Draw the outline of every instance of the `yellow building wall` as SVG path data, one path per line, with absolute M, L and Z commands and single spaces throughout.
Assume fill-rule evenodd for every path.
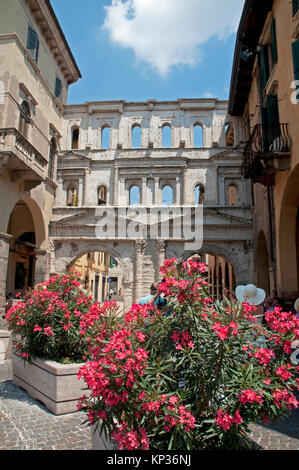
M 289 163 L 289 170 L 277 171 L 273 193 L 275 212 L 276 259 L 277 271 L 277 284 L 280 294 L 287 297 L 296 295 L 294 287 L 296 283 L 294 278 L 295 272 L 295 266 L 290 279 L 284 272 L 288 264 L 290 273 L 293 266 L 296 262 L 294 256 L 294 248 L 289 247 L 289 251 L 281 245 L 285 244 L 283 233 L 284 229 L 293 231 L 283 220 L 283 215 L 285 210 L 284 205 L 290 175 L 299 163 L 299 104 L 293 103 L 294 93 L 292 86 L 294 79 L 294 73 L 292 51 L 292 44 L 296 39 L 294 33 L 299 20 L 298 15 L 293 19 L 292 12 L 292 3 L 284 0 L 275 0 L 272 11 L 269 16 L 260 39 L 259 43 L 264 44 L 269 39 L 271 18 L 275 18 L 276 25 L 277 47 L 278 61 L 271 73 L 266 89 L 266 94 L 271 94 L 271 90 L 277 84 L 280 123 L 288 123 L 288 132 L 292 141 L 292 151 Z M 266 188 L 259 184 L 255 184 L 255 202 L 256 237 L 260 229 L 264 231 L 266 236 L 269 231 L 267 216 L 267 201 Z M 249 116 L 251 131 L 256 123 L 261 123 L 259 91 L 259 80 L 256 60 L 253 77 L 245 119 Z

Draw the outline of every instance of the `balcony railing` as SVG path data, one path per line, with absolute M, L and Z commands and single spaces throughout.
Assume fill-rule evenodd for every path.
M 27 178 L 42 181 L 46 179 L 46 171 L 48 164 L 47 160 L 27 141 L 27 139 L 14 128 L 4 128 L 0 130 L 0 155 L 7 155 L 10 157 L 5 160 L 8 169 L 17 172 L 28 172 Z
M 290 155 L 291 151 L 292 142 L 288 132 L 288 124 L 283 123 L 278 125 L 266 126 L 259 124 L 255 125 L 244 152 L 245 156 L 243 166 L 243 173 L 246 178 L 260 177 L 265 175 L 265 168 L 271 167 L 268 162 L 274 159 L 282 159 Z

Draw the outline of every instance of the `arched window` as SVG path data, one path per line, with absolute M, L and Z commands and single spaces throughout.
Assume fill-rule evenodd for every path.
M 196 147 L 203 147 L 203 129 L 201 125 L 197 123 L 197 124 L 194 125 L 193 130 L 193 146 Z
M 173 190 L 171 186 L 167 185 L 163 187 L 162 192 L 162 204 L 166 206 L 170 206 L 173 205 Z
M 168 124 L 164 124 L 162 128 L 162 146 L 165 147 L 171 147 L 172 145 L 172 130 L 170 125 Z
M 74 149 L 78 149 L 79 147 L 79 129 L 78 127 L 74 127 L 73 126 L 72 131 L 71 148 Z
M 78 195 L 77 188 L 73 185 L 69 185 L 67 189 L 67 205 L 70 206 L 78 206 Z
M 53 136 L 50 143 L 49 157 L 48 166 L 48 174 L 49 178 L 53 179 L 54 174 L 55 162 L 55 158 L 57 150 L 56 140 Z
M 204 185 L 200 184 L 197 184 L 195 187 L 195 203 L 196 205 L 205 203 L 204 202 L 205 194 L 205 189 Z
M 24 100 L 21 105 L 20 108 L 19 128 L 19 132 L 26 138 L 28 137 L 28 129 L 31 122 L 31 117 L 30 106 L 28 102 Z
M 140 204 L 140 190 L 138 186 L 136 185 L 134 185 L 130 187 L 129 194 L 129 205 L 131 206 L 135 206 Z
M 132 148 L 140 148 L 141 146 L 141 127 L 138 125 L 133 125 L 132 128 Z
M 228 202 L 229 206 L 234 206 L 238 205 L 238 189 L 236 185 L 232 184 L 230 184 L 228 188 Z
M 232 125 L 231 124 L 227 124 L 225 127 L 225 141 L 226 147 L 233 147 L 235 142 L 234 129 Z
M 102 185 L 98 187 L 98 205 L 106 205 L 107 203 L 107 187 L 103 185 Z
M 111 131 L 110 127 L 106 126 L 104 126 L 101 131 L 101 148 L 104 149 L 109 149 L 110 147 L 110 139 Z

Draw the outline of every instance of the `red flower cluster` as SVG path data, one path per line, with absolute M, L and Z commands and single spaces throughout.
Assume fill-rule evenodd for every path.
M 177 350 L 184 349 L 188 349 L 186 348 L 193 349 L 194 347 L 194 343 L 190 334 L 186 331 L 185 331 L 181 333 L 175 332 L 171 335 L 171 337 L 176 344 L 176 348 Z
M 144 428 L 138 428 L 138 430 L 130 429 L 126 422 L 122 422 L 117 426 L 117 430 L 112 432 L 112 436 L 117 443 L 119 450 L 125 449 L 130 450 L 134 450 L 139 449 L 144 450 L 148 450 L 149 446 L 149 438 Z
M 42 357 L 46 354 L 48 359 L 52 359 L 59 362 L 67 357 L 77 361 L 82 360 L 87 351 L 85 340 L 79 333 L 79 324 L 81 316 L 88 310 L 91 304 L 90 300 L 81 290 L 77 278 L 69 274 L 51 276 L 47 281 L 24 293 L 21 300 L 7 312 L 6 319 L 10 329 L 16 334 L 20 353 L 26 353 L 26 357 Z
M 218 426 L 220 426 L 224 431 L 228 431 L 234 423 L 237 427 L 238 426 L 242 423 L 243 420 L 240 414 L 238 409 L 233 416 L 225 412 L 224 410 L 220 409 L 217 413 L 215 420 Z
M 236 322 L 233 321 L 228 324 L 230 325 L 221 325 L 221 323 L 220 322 L 216 322 L 212 325 L 212 329 L 217 332 L 218 337 L 222 340 L 226 339 L 230 333 L 234 335 L 236 335 L 239 333 L 237 327 L 238 329 L 238 326 Z
M 299 403 L 294 395 L 287 390 L 288 389 L 281 390 L 277 389 L 272 392 L 272 394 L 274 401 L 274 405 L 279 408 L 283 407 L 283 402 L 289 410 L 293 407 L 297 408 Z
M 255 402 L 258 403 L 262 404 L 263 402 L 262 396 L 258 394 L 254 391 L 251 389 L 247 389 L 249 390 L 243 390 L 239 395 L 239 401 L 244 405 L 249 402 L 251 404 Z

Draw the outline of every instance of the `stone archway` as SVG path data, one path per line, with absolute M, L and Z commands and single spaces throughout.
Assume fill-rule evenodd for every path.
M 298 183 L 299 179 L 299 163 L 294 169 L 289 176 L 284 193 L 281 206 L 279 224 L 277 246 L 278 257 L 277 264 L 277 281 L 279 293 L 284 299 L 293 299 L 297 297 L 299 293 L 299 251 L 298 242 L 299 238 L 298 231 L 299 187 Z
M 229 262 L 233 269 L 232 278 L 234 284 L 247 284 L 254 281 L 253 256 L 253 250 L 252 243 L 248 242 L 237 242 L 237 241 L 229 245 L 221 242 L 219 244 L 211 243 L 204 243 L 201 249 L 195 252 L 199 254 L 207 253 L 215 256 L 219 256 Z M 184 258 L 182 259 L 187 259 L 196 253 L 193 251 L 184 251 L 182 246 L 182 251 L 178 254 L 168 252 L 166 257 L 176 256 Z
M 133 266 L 132 257 L 130 254 L 126 257 L 123 256 L 118 249 L 113 246 L 113 242 L 100 242 L 96 240 L 72 239 L 74 240 L 57 240 L 51 240 L 52 250 L 52 262 L 53 272 L 60 273 L 69 271 L 72 265 L 80 258 L 87 253 L 98 252 L 106 253 L 112 256 L 116 260 L 122 271 L 123 303 L 124 311 L 127 311 L 131 306 L 133 302 Z M 124 253 L 129 252 L 129 250 L 124 247 L 123 251 Z M 133 249 L 131 253 L 135 253 Z
M 207 279 L 209 283 L 209 293 L 212 298 L 220 299 L 224 296 L 229 296 L 234 295 L 236 285 L 234 268 L 228 259 L 218 254 L 215 254 L 208 251 L 201 250 L 201 251 L 194 253 L 189 256 L 190 252 L 185 252 L 182 259 L 187 259 L 196 257 L 200 258 L 201 262 L 204 262 L 207 267 Z
M 7 234 L 8 238 L 7 249 L 7 262 L 2 264 L 5 271 L 6 283 L 5 287 L 6 293 L 15 296 L 17 292 L 25 290 L 29 287 L 33 287 L 38 282 L 44 280 L 48 272 L 48 264 L 46 258 L 41 255 L 48 254 L 41 249 L 46 248 L 47 240 L 47 235 L 45 221 L 41 210 L 37 202 L 27 196 L 20 199 L 16 202 L 11 210 L 7 226 Z

